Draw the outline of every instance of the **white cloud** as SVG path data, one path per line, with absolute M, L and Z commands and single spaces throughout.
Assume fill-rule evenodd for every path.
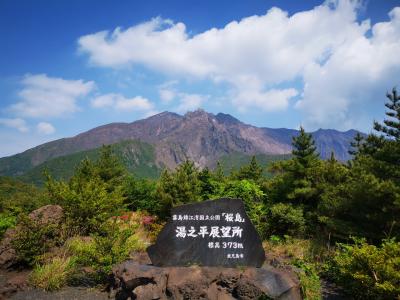
M 0 118 L 0 124 L 10 128 L 12 128 L 16 129 L 21 132 L 24 133 L 29 131 L 29 129 L 25 121 L 26 120 L 24 120 L 20 118 Z
M 102 108 L 107 107 L 114 106 L 115 98 L 117 98 L 120 96 L 116 94 L 106 94 L 97 97 L 91 100 L 91 103 L 92 107 L 97 108 Z
M 91 100 L 92 106 L 96 108 L 103 108 L 110 107 L 118 111 L 144 111 L 146 112 L 153 111 L 154 105 L 151 101 L 141 96 L 136 96 L 132 98 L 125 98 L 123 95 L 119 94 L 110 93 L 110 94 L 101 95 Z
M 170 89 L 160 89 L 159 91 L 160 99 L 161 99 L 163 103 L 170 103 L 176 96 L 176 92 Z
M 279 8 L 272 8 L 265 15 L 247 17 L 239 21 L 234 21 L 221 28 L 212 28 L 202 33 L 192 35 L 188 33 L 184 24 L 158 18 L 126 29 L 117 28 L 111 32 L 105 31 L 83 36 L 78 41 L 80 51 L 88 54 L 91 63 L 99 66 L 117 68 L 137 64 L 171 75 L 190 76 L 200 79 L 210 79 L 216 82 L 227 82 L 231 87 L 231 102 L 241 110 L 252 108 L 274 111 L 285 109 L 290 98 L 301 92 L 287 86 L 292 82 L 300 80 L 304 82 L 303 98 L 296 106 L 311 126 L 338 126 L 344 129 L 355 123 L 350 120 L 363 118 L 357 115 L 360 111 L 352 107 L 376 101 L 375 96 L 398 83 L 400 72 L 400 59 L 398 55 L 400 51 L 400 8 L 395 8 L 390 14 L 390 21 L 376 24 L 371 27 L 369 20 L 357 22 L 357 11 L 363 1 L 339 0 L 328 0 L 322 5 L 308 11 L 303 11 L 290 16 Z M 167 101 L 173 97 L 170 89 L 159 96 Z
M 177 80 L 171 80 L 173 81 L 168 81 L 158 86 L 158 91 L 160 99 L 163 102 L 161 103 L 167 104 L 171 103 L 178 95 L 178 93 L 175 86 L 179 83 Z
M 37 127 L 36 127 L 39 134 L 48 135 L 52 134 L 56 131 L 55 130 L 54 126 L 50 123 L 46 122 L 41 122 L 37 124 Z
M 20 101 L 10 106 L 9 110 L 19 116 L 36 118 L 43 117 L 57 117 L 65 114 L 74 112 L 78 110 L 76 102 L 79 97 L 85 96 L 93 90 L 95 86 L 94 82 L 90 81 L 86 82 L 82 80 L 67 80 L 60 78 L 49 77 L 45 74 L 41 74 L 37 75 L 26 75 L 22 81 L 23 88 L 19 93 Z
M 337 47 L 325 64 L 310 64 L 305 68 L 304 75 L 305 86 L 303 98 L 295 106 L 308 115 L 307 122 L 310 127 L 326 126 L 334 126 L 341 129 L 355 128 L 362 128 L 371 123 L 365 116 L 367 108 L 382 111 L 385 91 L 400 83 L 400 36 L 400 8 L 394 8 L 390 14 L 391 21 L 375 24 L 371 29 L 372 36 L 360 35 L 353 39 L 349 39 Z
M 179 96 L 179 105 L 174 109 L 175 111 L 180 113 L 184 113 L 188 111 L 192 111 L 197 109 L 201 107 L 206 99 L 207 99 L 207 96 L 196 94 L 192 94 L 180 93 Z
M 292 88 L 279 90 L 277 89 L 272 89 L 265 92 L 261 92 L 257 90 L 253 89 L 246 90 L 246 89 L 241 90 L 234 98 L 233 103 L 238 110 L 243 112 L 249 108 L 253 108 L 260 109 L 267 112 L 272 111 L 285 110 L 289 105 L 289 100 L 294 97 L 298 95 L 298 91 Z

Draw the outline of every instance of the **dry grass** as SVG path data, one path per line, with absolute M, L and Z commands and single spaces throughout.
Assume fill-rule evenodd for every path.
M 34 287 L 43 289 L 47 291 L 51 291 L 58 290 L 66 284 L 72 273 L 74 268 L 70 258 L 68 257 L 54 257 L 50 263 L 36 266 L 32 272 L 29 279 L 30 282 Z

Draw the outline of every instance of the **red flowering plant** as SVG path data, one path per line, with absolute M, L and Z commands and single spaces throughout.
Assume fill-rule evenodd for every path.
M 146 225 L 150 225 L 154 223 L 155 219 L 155 217 L 151 216 L 143 216 L 142 220 L 142 224 L 146 226 Z

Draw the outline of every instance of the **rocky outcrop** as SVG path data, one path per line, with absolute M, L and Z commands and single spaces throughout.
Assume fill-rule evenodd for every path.
M 0 268 L 6 269 L 12 266 L 16 261 L 16 255 L 15 251 L 12 246 L 12 242 L 19 230 L 18 224 L 15 228 L 11 228 L 6 231 L 3 238 L 0 243 Z M 47 205 L 33 211 L 29 214 L 29 218 L 34 221 L 44 226 L 50 224 L 59 224 L 63 217 L 64 216 L 62 207 L 57 205 Z
M 240 299 L 244 300 L 257 299 L 264 296 L 274 299 L 301 299 L 298 279 L 292 272 L 278 269 L 266 265 L 261 268 L 238 268 L 204 267 L 193 266 L 189 267 L 168 267 L 164 268 L 141 264 L 133 260 L 129 260 L 114 267 L 110 279 L 109 289 L 110 297 L 118 300 L 135 299 L 189 299 L 194 300 L 199 299 L 219 299 L 228 300 Z
M 59 224 L 62 219 L 64 215 L 62 206 L 57 205 L 48 205 L 41 207 L 33 211 L 29 214 L 29 218 L 34 221 L 36 221 L 43 225 L 52 224 Z

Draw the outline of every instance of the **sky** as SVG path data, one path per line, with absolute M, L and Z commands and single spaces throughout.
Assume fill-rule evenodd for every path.
M 257 0 L 128 1 L 86 0 L 0 0 L 0 157 L 16 154 L 48 141 L 75 135 L 95 127 L 113 122 L 131 122 L 165 111 L 175 112 L 181 114 L 201 108 L 212 113 L 228 113 L 246 123 L 261 127 L 283 128 L 298 128 L 302 126 L 308 131 L 324 128 L 370 132 L 374 120 L 381 121 L 384 117 L 385 93 L 400 84 L 400 0 L 331 0 L 327 1 Z

